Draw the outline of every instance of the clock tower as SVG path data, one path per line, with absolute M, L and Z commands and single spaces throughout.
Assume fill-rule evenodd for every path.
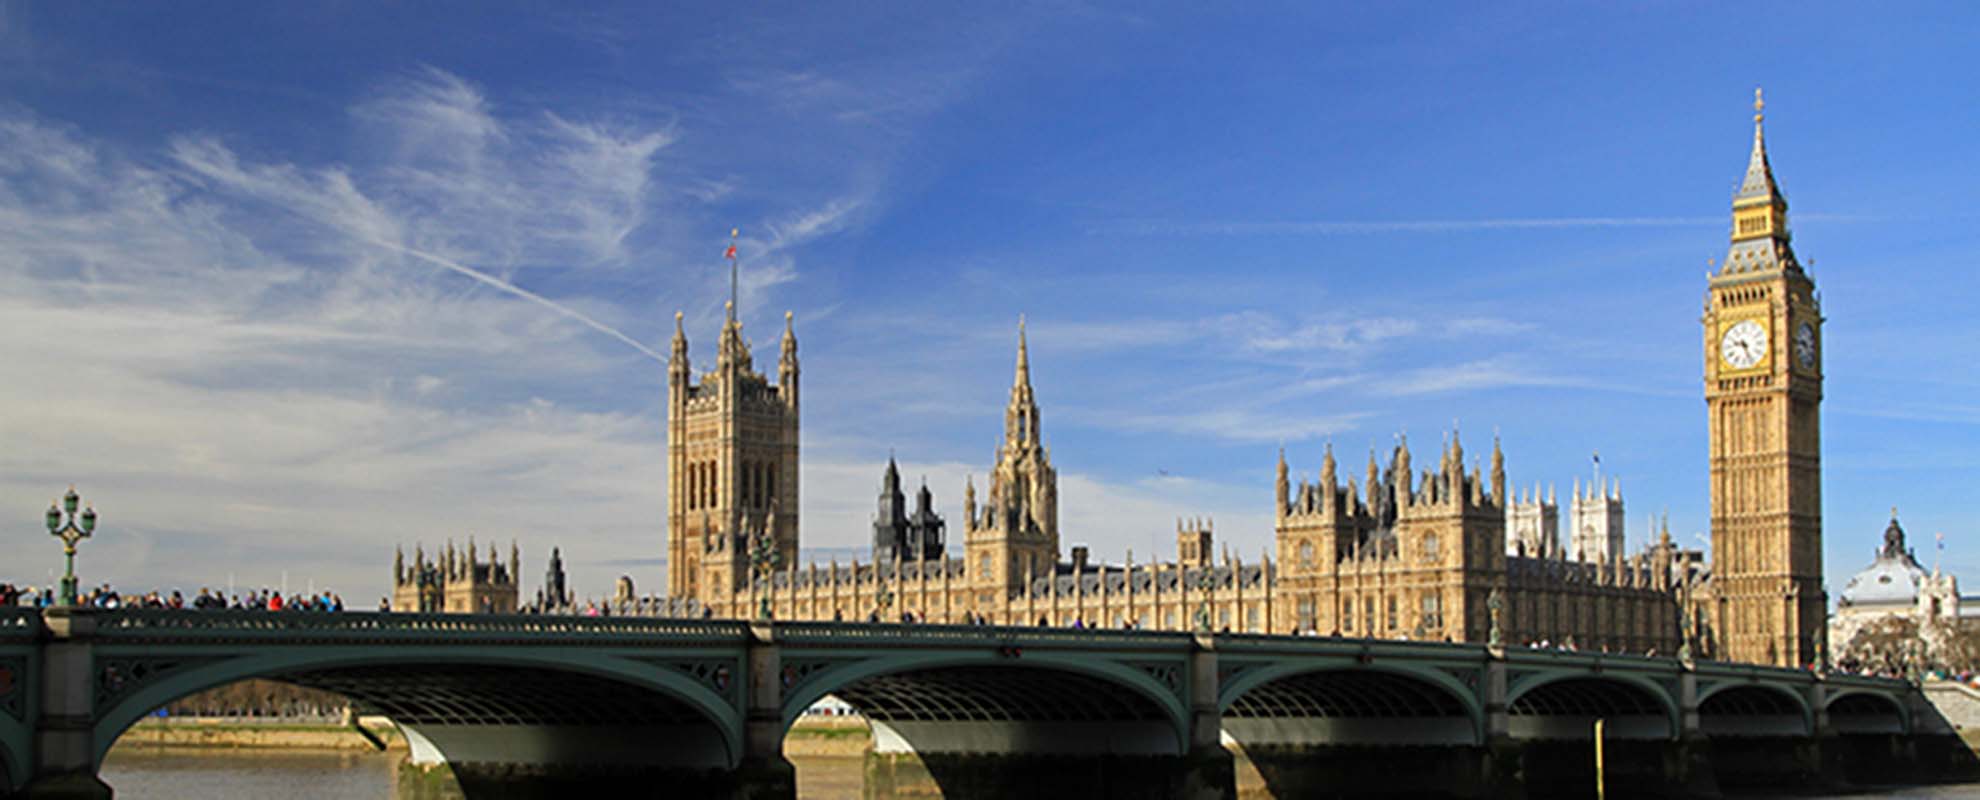
M 1749 165 L 1732 205 L 1730 253 L 1710 281 L 1704 304 L 1705 384 L 1710 450 L 1712 568 L 1708 610 L 1716 658 L 1797 667 L 1815 662 L 1827 625 L 1822 573 L 1819 403 L 1821 399 L 1821 314 L 1814 284 L 1791 251 L 1786 202 L 1771 172 L 1763 138 L 1760 92 L 1755 90 L 1754 137 Z

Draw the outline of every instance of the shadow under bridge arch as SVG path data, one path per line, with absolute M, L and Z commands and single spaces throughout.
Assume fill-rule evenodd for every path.
M 1720 685 L 1699 696 L 1699 716 L 1701 729 L 1707 736 L 1715 738 L 1746 737 L 1800 737 L 1812 735 L 1814 726 L 1813 714 L 1804 697 L 1787 686 L 1757 683 Z
M 1510 734 L 1517 739 L 1592 740 L 1595 720 L 1605 720 L 1605 739 L 1668 740 L 1676 738 L 1678 709 L 1667 693 L 1650 681 L 1609 674 L 1575 674 L 1530 680 L 1511 690 L 1508 705 Z
M 1470 746 L 1483 743 L 1483 716 L 1472 692 L 1449 675 L 1408 669 L 1340 665 L 1327 667 L 1300 667 L 1274 670 L 1228 687 L 1221 701 L 1224 734 L 1244 747 L 1399 745 Z
M 930 659 L 912 656 L 876 659 L 830 669 L 794 687 L 785 699 L 785 725 L 791 724 L 807 707 L 829 694 L 858 709 L 872 725 L 875 753 L 1044 755 L 1053 756 L 1175 756 L 1185 752 L 1187 714 L 1178 696 L 1182 666 L 1176 665 L 1166 681 L 1150 671 L 1111 661 L 1051 653 L 1012 658 L 967 656 Z
M 118 735 L 151 710 L 193 693 L 250 678 L 262 678 L 335 693 L 350 699 L 358 713 L 388 716 L 406 733 L 414 763 L 466 765 L 548 772 L 679 770 L 710 772 L 732 769 L 741 759 L 741 724 L 731 702 L 683 675 L 654 665 L 612 657 L 577 659 L 552 655 L 466 655 L 441 649 L 397 648 L 384 655 L 299 648 L 288 652 L 225 659 L 171 671 L 116 699 L 100 715 L 95 727 L 98 764 Z

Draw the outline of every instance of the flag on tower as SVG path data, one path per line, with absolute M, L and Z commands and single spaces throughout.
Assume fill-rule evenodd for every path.
M 725 249 L 724 258 L 733 261 L 737 259 L 737 246 L 735 241 L 739 233 L 739 228 L 732 228 L 731 236 L 732 240 L 730 245 Z

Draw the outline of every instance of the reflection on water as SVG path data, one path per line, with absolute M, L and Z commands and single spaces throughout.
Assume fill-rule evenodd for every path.
M 271 798 L 309 798 L 313 800 L 390 800 L 397 796 L 396 769 L 403 754 L 288 751 L 273 752 L 118 748 L 109 755 L 102 773 L 120 800 L 180 800 L 184 798 L 239 800 Z M 860 757 L 792 757 L 796 766 L 799 796 L 805 800 L 855 800 L 861 797 L 865 772 Z M 1980 797 L 1980 784 L 1896 789 L 1843 796 L 1856 800 L 1948 800 Z M 1802 798 L 1806 800 L 1833 800 L 1828 798 Z
M 101 774 L 120 800 L 179 800 L 183 798 L 244 799 L 249 798 L 306 797 L 327 800 L 380 800 L 394 795 L 397 754 L 326 751 L 291 751 L 257 752 L 117 747 L 107 757 Z
M 305 798 L 312 800 L 375 800 L 399 798 L 397 768 L 404 754 L 354 751 L 264 751 L 175 748 L 136 748 L 119 746 L 108 757 L 101 774 L 120 800 L 182 800 L 189 797 L 216 800 L 264 800 L 272 797 Z M 863 760 L 856 757 L 794 757 L 799 795 L 806 800 L 858 800 L 863 795 Z

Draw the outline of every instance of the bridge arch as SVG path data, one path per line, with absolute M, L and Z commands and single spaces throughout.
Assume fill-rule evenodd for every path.
M 122 733 L 151 711 L 194 693 L 251 678 L 283 681 L 337 692 L 390 715 L 407 730 L 409 741 L 426 744 L 431 752 L 414 754 L 481 761 L 527 761 L 532 754 L 558 764 L 558 757 L 582 756 L 579 761 L 663 757 L 679 762 L 660 765 L 729 769 L 740 763 L 742 748 L 741 714 L 726 699 L 684 675 L 665 668 L 607 654 L 531 651 L 467 653 L 448 647 L 329 648 L 308 646 L 281 648 L 255 655 L 187 656 L 185 666 L 165 670 L 98 710 L 92 731 L 97 765 Z M 702 744 L 699 748 L 644 747 L 636 754 L 622 738 L 601 737 L 607 749 L 575 753 L 543 736 L 537 744 L 560 752 L 505 752 L 503 736 L 529 728 L 556 728 L 573 747 L 586 730 L 673 730 L 696 735 L 667 737 Z M 557 698 L 610 696 L 615 707 L 606 714 L 582 718 L 556 713 Z M 531 694 L 503 696 L 492 688 L 526 684 Z M 441 686 L 422 695 L 418 685 Z M 96 669 L 103 670 L 106 658 L 99 653 Z
M 1681 721 L 1679 706 L 1665 688 L 1646 678 L 1619 673 L 1588 670 L 1551 670 L 1520 678 L 1508 691 L 1507 701 L 1511 736 L 1521 739 L 1592 739 L 1594 719 L 1607 719 L 1607 736 L 1624 739 L 1664 740 L 1677 738 Z
M 781 712 L 786 730 L 810 705 L 831 694 L 860 709 L 873 727 L 876 752 L 960 753 L 979 752 L 1101 753 L 1131 755 L 1182 755 L 1187 749 L 1188 712 L 1178 694 L 1186 677 L 1178 664 L 1170 674 L 1172 686 L 1145 669 L 1116 661 L 1047 651 L 1015 657 L 989 653 L 906 654 L 875 657 L 827 667 L 787 687 Z
M 1830 724 L 1838 733 L 1855 734 L 1907 734 L 1914 728 L 1911 716 L 1905 704 L 1881 691 L 1859 689 L 1839 691 L 1825 698 Z
M 1475 691 L 1447 672 L 1435 669 L 1378 662 L 1365 664 L 1345 658 L 1257 668 L 1241 672 L 1219 691 L 1219 706 L 1226 732 L 1242 743 L 1269 742 L 1276 744 L 1403 744 L 1476 745 L 1484 743 L 1485 719 Z M 1302 718 L 1300 724 L 1281 721 Z
M 1805 696 L 1782 684 L 1750 681 L 1722 683 L 1709 688 L 1697 696 L 1701 729 L 1709 736 L 1808 736 L 1814 732 L 1814 715 Z

